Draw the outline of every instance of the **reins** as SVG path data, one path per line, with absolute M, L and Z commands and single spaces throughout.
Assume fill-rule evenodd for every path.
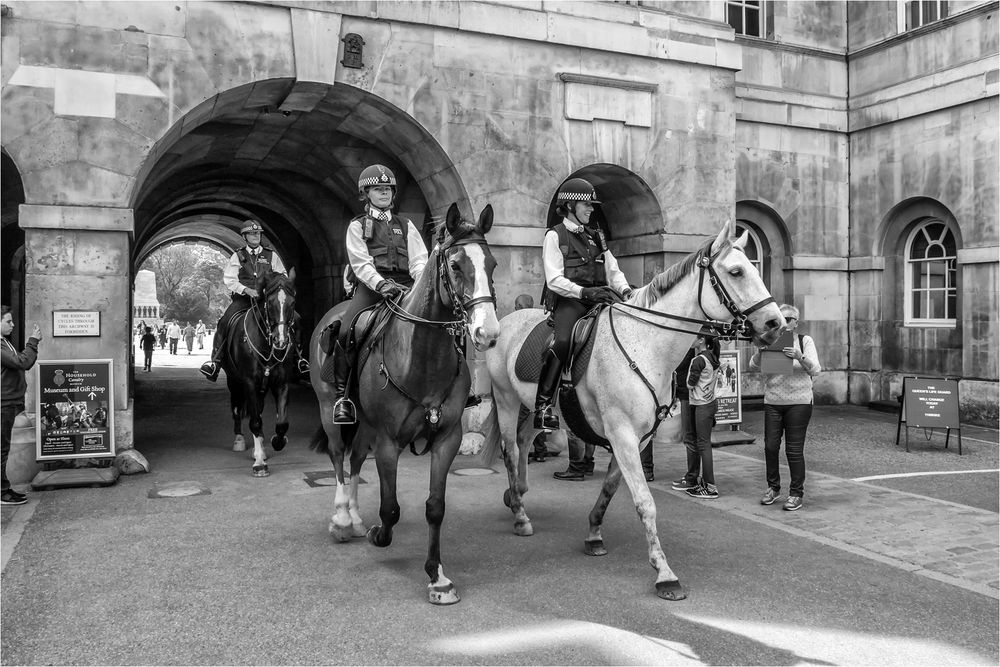
M 282 354 L 279 358 L 275 353 L 275 347 L 271 344 L 270 323 L 266 308 L 262 310 L 258 304 L 259 299 L 252 299 L 250 309 L 245 312 L 243 319 L 244 338 L 252 351 L 264 366 L 264 376 L 268 377 L 273 369 L 281 365 L 287 360 L 289 352 L 292 346 L 291 341 L 293 323 L 288 324 L 289 334 L 289 342 L 282 348 Z M 267 351 L 266 355 L 255 346 L 247 326 L 247 320 L 252 312 L 255 323 L 260 331 L 266 343 Z M 271 361 L 275 362 L 269 365 Z
M 608 312 L 609 326 L 614 340 L 619 350 L 627 361 L 630 369 L 637 374 L 651 394 L 654 404 L 654 422 L 652 427 L 640 440 L 640 444 L 648 438 L 654 437 L 659 426 L 669 415 L 676 400 L 675 396 L 669 405 L 659 403 L 655 389 L 629 354 L 620 340 L 614 324 L 614 312 L 618 310 L 631 317 L 657 328 L 691 334 L 696 334 L 700 332 L 670 326 L 651 321 L 628 311 L 635 311 L 699 325 L 713 330 L 702 334 L 716 337 L 725 340 L 752 340 L 747 334 L 749 315 L 768 304 L 774 302 L 774 298 L 770 296 L 752 305 L 747 311 L 742 311 L 729 294 L 713 266 L 713 262 L 721 253 L 709 256 L 701 252 L 695 263 L 699 268 L 698 293 L 698 305 L 704 316 L 708 316 L 702 303 L 702 289 L 706 272 L 710 274 L 709 281 L 720 301 L 734 317 L 734 322 L 723 322 L 716 320 L 691 318 L 662 312 L 625 303 L 610 304 Z

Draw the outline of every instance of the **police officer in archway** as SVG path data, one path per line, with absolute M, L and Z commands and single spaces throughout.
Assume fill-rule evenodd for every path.
M 569 352 L 570 338 L 574 324 L 595 304 L 616 302 L 628 297 L 632 291 L 616 259 L 608 248 L 603 231 L 590 219 L 595 206 L 601 203 L 592 184 L 583 178 L 571 178 L 563 183 L 558 190 L 556 213 L 563 219 L 547 231 L 544 238 L 542 255 L 545 280 L 543 304 L 552 314 L 554 325 L 554 341 L 543 357 L 543 365 L 536 395 L 534 428 L 548 430 L 559 429 L 559 421 L 551 409 L 562 367 Z
M 263 229 L 257 221 L 247 219 L 240 231 L 247 244 L 232 254 L 223 273 L 223 282 L 230 291 L 232 300 L 218 323 L 213 342 L 213 347 L 210 359 L 201 366 L 200 371 L 211 381 L 216 381 L 221 367 L 223 350 L 228 326 L 230 321 L 235 314 L 251 307 L 253 299 L 261 296 L 254 287 L 258 274 L 269 270 L 286 275 L 286 270 L 280 258 L 272 249 L 261 244 Z M 293 342 L 298 359 L 297 364 L 300 373 L 306 373 L 309 369 L 308 361 L 302 355 L 300 341 L 300 327 L 296 326 L 294 330 Z M 296 325 L 299 318 L 296 314 Z
M 380 164 L 374 164 L 364 169 L 359 176 L 358 185 L 359 198 L 364 205 L 364 211 L 350 221 L 346 236 L 346 250 L 356 288 L 343 318 L 337 341 L 333 345 L 335 377 L 334 387 L 337 398 L 334 408 L 334 424 L 352 424 L 356 422 L 356 408 L 346 393 L 351 370 L 355 362 L 355 351 L 348 346 L 351 324 L 358 313 L 386 298 L 395 298 L 412 286 L 423 270 L 428 258 L 428 252 L 418 230 L 411 221 L 392 213 L 397 189 L 396 179 L 392 171 Z

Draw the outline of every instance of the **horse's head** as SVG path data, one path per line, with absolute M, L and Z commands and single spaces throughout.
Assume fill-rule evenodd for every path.
M 702 273 L 702 278 L 699 282 L 699 304 L 707 317 L 723 321 L 736 320 L 737 325 L 745 323 L 757 344 L 769 345 L 776 340 L 785 324 L 784 319 L 756 269 L 743 251 L 748 239 L 746 232 L 734 241 L 729 235 L 730 226 L 728 221 L 710 247 L 698 260 L 699 269 Z M 704 280 L 706 271 L 708 280 Z
M 262 304 L 269 330 L 268 334 L 272 347 L 279 350 L 287 347 L 290 340 L 290 328 L 294 322 L 295 289 L 294 284 L 295 273 L 293 268 L 287 276 L 281 273 L 273 272 L 267 272 L 258 277 L 258 290 L 261 295 Z
M 461 314 L 466 324 L 469 335 L 478 351 L 493 347 L 499 334 L 499 326 L 496 314 L 496 301 L 493 283 L 493 273 L 497 263 L 491 252 L 485 236 L 494 222 L 492 205 L 487 205 L 481 213 L 477 223 L 473 224 L 463 219 L 455 202 L 447 211 L 445 228 L 447 235 L 440 241 L 439 254 L 439 277 L 445 285 L 443 292 Z

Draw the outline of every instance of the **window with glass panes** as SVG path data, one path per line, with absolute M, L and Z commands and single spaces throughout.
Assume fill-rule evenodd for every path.
M 905 21 L 903 30 L 911 30 L 944 18 L 948 15 L 948 0 L 902 0 L 902 7 Z
M 765 26 L 765 0 L 728 0 L 726 4 L 727 16 L 727 21 L 734 29 L 736 33 L 756 37 L 765 37 L 766 33 Z
M 947 225 L 939 221 L 930 221 L 920 225 L 910 234 L 906 248 L 905 290 L 907 295 L 905 313 L 905 324 L 954 325 L 956 318 L 957 296 L 957 251 L 955 237 Z
M 762 246 L 759 238 L 754 230 L 741 221 L 736 221 L 736 233 L 737 237 L 741 236 L 745 231 L 748 235 L 748 241 L 744 248 L 745 253 L 748 259 L 757 270 L 769 289 L 769 281 L 764 272 Z

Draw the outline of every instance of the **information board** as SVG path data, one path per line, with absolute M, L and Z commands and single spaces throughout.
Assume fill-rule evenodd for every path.
M 98 360 L 46 360 L 37 362 L 36 403 L 37 408 L 36 431 L 36 460 L 113 457 L 115 453 L 114 431 L 113 368 L 111 359 Z
M 958 379 L 903 377 L 903 410 L 901 419 L 908 427 L 927 428 L 960 428 Z
M 739 350 L 722 350 L 719 358 L 721 374 L 716 391 L 717 402 L 716 424 L 734 424 L 742 422 L 741 382 L 740 359 Z

